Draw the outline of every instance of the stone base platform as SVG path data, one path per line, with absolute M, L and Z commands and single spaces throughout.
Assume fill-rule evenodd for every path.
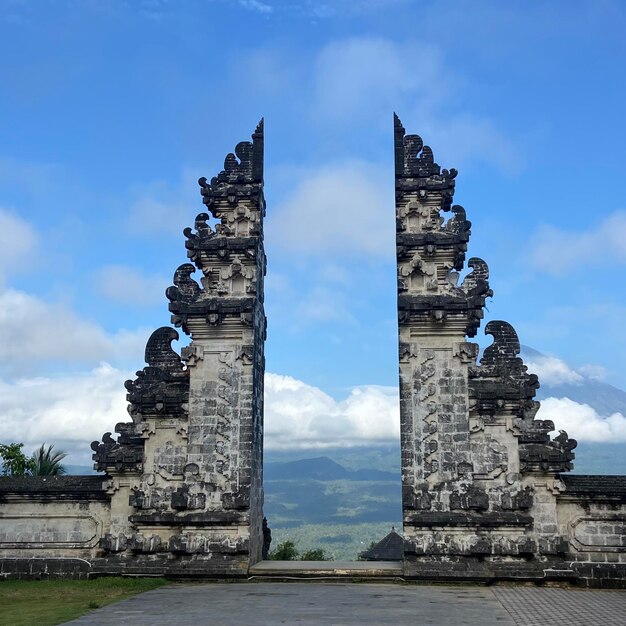
M 249 578 L 279 579 L 309 579 L 314 578 L 325 579 L 329 578 L 342 579 L 364 579 L 381 578 L 386 579 L 399 578 L 403 577 L 403 565 L 401 561 L 382 561 L 378 562 L 358 561 L 277 561 L 270 560 L 261 562 L 249 568 Z

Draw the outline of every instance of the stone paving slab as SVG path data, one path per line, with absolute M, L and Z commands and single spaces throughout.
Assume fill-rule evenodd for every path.
M 586 590 L 560 588 L 494 587 L 493 591 L 496 597 L 508 611 L 518 626 L 588 626 L 593 625 L 626 626 L 626 591 Z
M 353 625 L 490 626 L 626 626 L 626 592 L 531 587 L 431 586 L 426 585 L 325 583 L 224 583 L 168 586 L 142 594 L 95 611 L 68 624 L 80 626 L 159 626 L 204 625 L 227 626 L 268 626 L 276 624 L 349 626 Z

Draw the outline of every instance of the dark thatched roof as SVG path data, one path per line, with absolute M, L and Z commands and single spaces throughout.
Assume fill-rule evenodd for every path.
M 391 532 L 375 545 L 363 552 L 359 555 L 362 560 L 373 561 L 401 561 L 403 558 L 403 538 L 392 528 Z

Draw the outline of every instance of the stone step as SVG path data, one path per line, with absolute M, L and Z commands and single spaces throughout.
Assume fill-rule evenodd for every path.
M 249 577 L 278 578 L 380 578 L 403 577 L 403 561 L 382 561 L 378 562 L 370 561 L 281 561 L 270 560 L 257 563 L 249 568 Z
M 544 569 L 544 576 L 546 580 L 565 580 L 578 578 L 579 576 L 577 572 L 571 569 Z

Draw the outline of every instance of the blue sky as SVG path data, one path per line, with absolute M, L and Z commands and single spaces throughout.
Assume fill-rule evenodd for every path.
M 183 230 L 202 209 L 196 178 L 215 175 L 236 143 L 249 137 L 261 115 L 266 118 L 267 365 L 275 392 L 302 385 L 334 410 L 346 410 L 355 392 L 381 394 L 393 404 L 397 385 L 392 144 L 392 111 L 398 112 L 408 131 L 421 134 L 442 166 L 458 168 L 456 201 L 464 206 L 473 225 L 469 253 L 488 261 L 494 293 L 485 319 L 508 319 L 517 329 L 522 342 L 567 363 L 567 367 L 626 389 L 626 302 L 623 274 L 626 263 L 626 205 L 622 180 L 625 168 L 626 6 L 621 2 L 414 2 L 410 0 L 262 1 L 0 1 L 0 323 L 0 383 L 10 402 L 11 425 L 28 420 L 28 441 L 55 435 L 42 422 L 82 409 L 86 420 L 79 432 L 123 419 L 123 389 L 113 391 L 124 376 L 141 366 L 144 341 L 150 330 L 170 322 L 164 291 L 185 255 Z M 30 421 L 20 404 L 25 388 L 42 389 L 43 381 L 53 381 L 40 396 L 33 392 Z M 102 394 L 102 407 L 91 415 L 95 385 Z M 84 391 L 84 404 L 71 400 L 71 389 Z M 276 433 L 294 427 L 275 418 Z

